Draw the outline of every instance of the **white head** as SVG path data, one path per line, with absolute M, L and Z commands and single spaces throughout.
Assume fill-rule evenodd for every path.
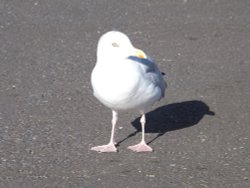
M 110 59 L 111 58 L 116 59 L 123 58 L 127 58 L 130 56 L 135 56 L 141 58 L 146 58 L 146 56 L 144 52 L 135 48 L 134 47 L 131 42 L 129 38 L 125 34 L 118 31 L 109 31 L 101 36 L 100 40 L 99 38 L 97 53 L 97 58 L 103 59 L 102 60 L 106 58 Z

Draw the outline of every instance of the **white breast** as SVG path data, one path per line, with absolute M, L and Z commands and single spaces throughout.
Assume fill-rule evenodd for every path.
M 139 109 L 143 109 L 153 104 L 153 103 L 161 98 L 161 90 L 147 79 L 144 78 L 143 71 L 138 63 L 138 65 L 134 62 L 128 59 L 123 62 L 118 62 L 110 63 L 106 66 L 97 64 L 94 69 L 91 76 L 91 80 L 94 92 L 95 97 L 100 100 L 103 104 L 112 109 L 121 110 Z

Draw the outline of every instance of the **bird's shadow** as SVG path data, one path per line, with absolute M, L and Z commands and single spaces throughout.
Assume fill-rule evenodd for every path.
M 148 144 L 152 142 L 167 132 L 185 128 L 193 126 L 199 123 L 205 115 L 215 115 L 215 113 L 209 110 L 208 105 L 201 101 L 194 100 L 192 101 L 186 101 L 178 103 L 169 104 L 158 108 L 146 114 L 146 120 L 147 120 L 145 128 L 145 133 L 158 133 L 155 138 L 148 142 Z M 136 130 L 136 131 L 129 135 L 118 143 L 120 144 L 129 138 L 135 135 L 141 131 L 140 117 L 137 117 L 132 123 Z

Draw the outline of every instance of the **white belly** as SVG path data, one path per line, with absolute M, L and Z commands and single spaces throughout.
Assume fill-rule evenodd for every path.
M 101 102 L 108 107 L 114 110 L 127 110 L 134 109 L 143 110 L 161 98 L 161 93 L 160 88 L 156 87 L 153 83 L 143 77 L 140 67 L 136 67 L 128 62 L 125 67 L 120 65 L 114 68 L 115 71 L 101 67 L 96 66 L 92 73 L 91 80 L 94 92 L 94 96 Z

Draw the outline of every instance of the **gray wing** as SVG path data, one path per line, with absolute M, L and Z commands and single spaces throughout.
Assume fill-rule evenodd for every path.
M 166 96 L 165 95 L 165 90 L 167 86 L 167 85 L 164 79 L 162 74 L 155 63 L 154 63 L 148 56 L 147 59 L 142 59 L 134 56 L 130 56 L 129 59 L 131 59 L 140 63 L 145 71 L 145 76 L 153 83 L 161 89 L 162 97 Z

